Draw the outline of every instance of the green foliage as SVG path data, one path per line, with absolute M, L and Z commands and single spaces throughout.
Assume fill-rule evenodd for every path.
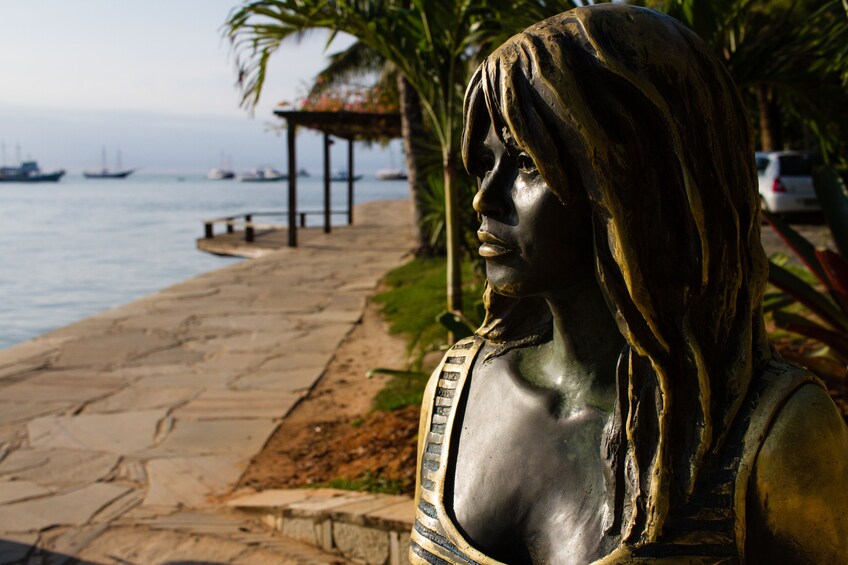
M 235 54 L 244 105 L 252 108 L 257 103 L 265 81 L 268 59 L 288 40 L 297 40 L 310 31 L 319 29 L 350 34 L 373 53 L 393 65 L 417 92 L 431 132 L 438 141 L 441 152 L 445 202 L 445 243 L 448 264 L 446 301 L 450 311 L 462 311 L 460 221 L 461 197 L 458 193 L 457 167 L 464 91 L 471 72 L 487 54 L 504 40 L 534 22 L 574 6 L 570 0 L 482 0 L 475 2 L 459 0 L 258 0 L 245 4 L 231 13 L 223 29 Z
M 802 266 L 797 266 L 789 263 L 787 256 L 781 253 L 774 253 L 769 258 L 770 263 L 778 267 L 780 267 L 788 271 L 809 285 L 814 286 L 818 284 L 818 280 L 814 274 L 809 269 Z
M 830 167 L 823 167 L 815 172 L 814 181 L 814 187 L 826 221 L 831 231 L 837 249 L 843 258 L 848 258 L 848 189 L 844 180 L 839 175 L 835 169 Z
M 751 108 L 759 106 L 761 118 L 764 101 L 754 95 L 760 87 L 769 92 L 769 104 L 776 104 L 782 119 L 777 121 L 800 132 L 805 128 L 816 136 L 826 159 L 836 160 L 840 150 L 845 160 L 845 140 L 848 135 L 848 98 L 844 95 L 848 84 L 848 4 L 843 0 L 642 0 L 636 3 L 665 12 L 683 22 L 714 48 L 714 53 L 723 60 Z M 779 143 L 774 149 L 781 149 L 785 143 Z
M 848 354 L 848 269 L 848 261 L 844 256 L 825 248 L 816 248 L 788 225 L 767 212 L 763 212 L 766 219 L 793 251 L 800 257 L 807 267 L 809 273 L 802 277 L 773 261 L 770 264 L 769 281 L 804 306 L 806 311 L 800 311 L 772 303 L 773 319 L 778 327 L 820 342 L 826 346 L 830 355 L 839 365 L 838 373 L 831 376 L 844 378 Z M 848 192 L 838 175 L 833 172 L 818 171 L 814 178 L 815 189 L 823 204 L 827 204 L 826 218 L 836 241 L 840 243 L 841 231 L 848 222 Z
M 429 175 L 420 195 L 420 200 L 424 213 L 422 219 L 424 231 L 429 234 L 429 245 L 435 253 L 444 253 L 446 249 L 446 216 L 445 203 L 444 180 L 440 175 Z M 475 181 L 463 169 L 457 171 L 457 187 L 460 217 L 459 227 L 461 231 L 460 242 L 461 248 L 465 256 L 472 259 L 476 256 L 478 242 L 476 233 L 479 223 L 472 205 L 473 196 L 476 191 Z
M 421 405 L 424 391 L 429 375 L 425 373 L 414 373 L 410 372 L 410 376 L 404 377 L 400 377 L 396 376 L 390 379 L 374 398 L 372 405 L 372 410 L 377 411 L 389 411 L 396 410 L 413 405 Z
M 340 478 L 335 479 L 326 483 L 311 485 L 312 488 L 332 488 L 344 490 L 369 492 L 373 493 L 396 494 L 401 494 L 405 491 L 403 481 L 385 479 L 378 474 L 367 470 L 363 475 L 354 479 Z
M 365 77 L 370 76 L 379 76 L 378 84 L 385 90 L 391 89 L 395 105 L 397 105 L 396 81 L 395 79 L 396 69 L 362 42 L 356 42 L 346 49 L 335 53 L 329 56 L 329 64 L 315 77 L 313 85 L 310 90 L 309 95 L 314 96 L 320 95 L 330 89 L 340 89 L 355 84 Z
M 445 311 L 436 319 L 453 334 L 454 338 L 458 340 L 473 335 L 477 326 L 473 325 L 465 317 L 451 312 Z
M 444 306 L 445 292 L 444 281 L 446 265 L 440 258 L 417 258 L 385 275 L 384 283 L 391 288 L 375 296 L 375 300 L 382 305 L 381 312 L 390 325 L 390 332 L 403 335 L 408 341 L 408 349 L 412 362 L 412 370 L 402 370 L 379 368 L 370 370 L 367 376 L 386 374 L 392 377 L 376 396 L 372 406 L 373 410 L 387 411 L 420 404 L 429 374 L 422 370 L 422 360 L 426 353 L 440 350 L 445 344 L 448 329 L 444 323 L 438 320 L 445 315 Z M 466 282 L 464 289 L 466 303 L 480 302 L 483 289 L 483 282 L 470 263 L 465 263 L 463 277 Z M 478 315 L 472 320 L 463 320 L 467 327 L 478 326 L 483 316 Z
M 384 283 L 391 288 L 375 296 L 375 300 L 382 305 L 381 312 L 389 323 L 391 332 L 402 334 L 409 340 L 409 350 L 415 360 L 414 367 L 425 353 L 436 350 L 445 343 L 446 329 L 437 320 L 444 310 L 445 294 L 444 280 L 446 267 L 443 260 L 436 258 L 417 258 L 404 265 L 388 273 L 384 279 Z M 463 266 L 463 278 L 466 282 L 463 288 L 464 298 L 469 305 L 480 301 L 483 289 L 483 279 L 476 274 L 473 264 L 466 262 Z M 472 323 L 480 323 L 476 316 Z

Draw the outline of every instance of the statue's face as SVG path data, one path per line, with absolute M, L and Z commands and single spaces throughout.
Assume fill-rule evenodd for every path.
M 543 295 L 565 289 L 584 280 L 594 279 L 594 262 L 589 207 L 582 187 L 575 187 L 563 198 L 569 203 L 563 204 L 550 189 L 530 156 L 514 143 L 509 135 L 504 135 L 504 143 L 490 126 L 486 136 L 472 148 L 471 172 L 478 177 L 478 191 L 472 204 L 482 220 L 478 235 L 482 244 L 478 251 L 486 260 L 487 279 L 497 293 L 507 296 Z

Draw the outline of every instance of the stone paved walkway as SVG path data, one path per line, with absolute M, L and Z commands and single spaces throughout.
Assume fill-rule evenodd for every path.
M 326 555 L 272 535 L 222 504 L 252 457 L 257 453 L 282 419 L 319 378 L 339 344 L 360 318 L 366 300 L 385 271 L 399 264 L 413 243 L 411 215 L 407 201 L 368 203 L 356 208 L 357 225 L 335 229 L 329 236 L 312 229 L 300 231 L 301 245 L 199 276 L 121 307 L 115 308 L 0 352 L 0 563 L 61 563 L 75 558 L 94 563 L 327 563 Z

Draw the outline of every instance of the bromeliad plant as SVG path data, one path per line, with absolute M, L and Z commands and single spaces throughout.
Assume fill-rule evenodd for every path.
M 797 359 L 824 377 L 845 379 L 848 360 L 848 190 L 837 172 L 832 167 L 818 169 L 814 177 L 814 186 L 827 223 L 831 231 L 837 251 L 821 247 L 817 249 L 806 239 L 774 215 L 764 211 L 763 215 L 771 226 L 800 258 L 824 290 L 822 291 L 774 262 L 770 263 L 769 282 L 808 309 L 809 314 L 798 314 L 787 311 L 785 300 L 772 313 L 775 324 L 781 328 L 817 341 L 827 347 L 825 356 Z

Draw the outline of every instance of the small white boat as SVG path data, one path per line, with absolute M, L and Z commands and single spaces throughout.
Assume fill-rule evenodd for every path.
M 214 168 L 209 171 L 206 177 L 210 180 L 222 180 L 231 179 L 235 178 L 235 174 L 232 170 Z
M 243 182 L 271 182 L 287 180 L 288 176 L 271 167 L 266 167 L 262 169 L 256 169 L 248 172 L 241 176 L 240 180 Z
M 207 179 L 212 180 L 223 180 L 234 179 L 236 175 L 232 169 L 231 164 L 231 157 L 222 152 L 221 154 L 219 166 L 211 169 L 207 175 Z

